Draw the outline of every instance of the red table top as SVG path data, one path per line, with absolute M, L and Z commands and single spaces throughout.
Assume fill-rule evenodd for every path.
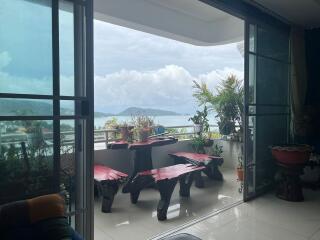
M 111 149 L 123 149 L 127 148 L 132 150 L 149 147 L 160 146 L 176 143 L 177 141 L 177 139 L 173 138 L 157 138 L 153 139 L 148 139 L 147 141 L 143 142 L 137 142 L 129 143 L 125 141 L 120 141 L 108 144 L 108 148 Z
M 206 154 L 193 153 L 187 152 L 178 152 L 174 153 L 168 154 L 172 156 L 185 158 L 199 162 L 211 161 L 212 160 L 218 159 L 222 159 L 222 157 L 211 156 Z
M 195 166 L 191 164 L 179 164 L 171 166 L 157 169 L 149 170 L 138 173 L 140 175 L 145 176 L 150 175 L 157 181 L 168 179 L 170 179 L 178 177 L 183 174 L 190 172 L 204 169 L 206 167 L 200 166 L 202 167 Z
M 103 165 L 95 165 L 94 168 L 94 179 L 98 181 L 111 180 L 119 180 L 123 178 L 126 178 L 128 175 L 124 173 L 118 171 Z

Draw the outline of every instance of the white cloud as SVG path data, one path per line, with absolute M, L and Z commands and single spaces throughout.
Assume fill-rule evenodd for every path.
M 151 71 L 124 70 L 103 76 L 95 76 L 95 103 L 96 109 L 108 112 L 116 111 L 120 111 L 127 107 L 134 106 L 159 108 L 173 110 L 183 113 L 193 111 L 197 105 L 192 95 L 192 90 L 193 80 L 200 81 L 205 81 L 212 91 L 222 79 L 232 73 L 237 75 L 241 80 L 244 73 L 235 69 L 227 68 L 216 70 L 195 76 L 190 74 L 185 68 L 175 65 L 166 65 L 168 66 Z

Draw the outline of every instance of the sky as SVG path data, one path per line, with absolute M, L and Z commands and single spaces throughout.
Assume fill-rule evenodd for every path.
M 207 47 L 197 46 L 107 23 L 95 20 L 94 25 L 95 105 L 95 111 L 110 113 L 117 113 L 129 107 L 144 107 L 175 111 L 179 113 L 193 113 L 198 107 L 196 102 L 192 95 L 192 89 L 193 81 L 205 81 L 213 91 L 222 79 L 232 73 L 243 79 L 244 61 L 237 47 L 237 43 Z M 44 94 L 52 94 L 52 56 L 51 33 L 51 8 L 30 2 L 14 0 L 10 1 L 0 0 L 0 22 L 6 22 L 11 24 L 0 24 L 0 88 L 2 92 Z M 73 55 L 72 14 L 60 11 L 60 45 L 61 95 L 72 95 L 74 79 L 73 66 Z
M 205 81 L 213 91 L 221 80 L 232 73 L 243 80 L 243 65 L 244 61 L 235 43 L 217 46 L 197 46 L 150 34 L 99 21 L 95 21 L 95 99 L 96 109 L 105 112 L 117 113 L 130 106 L 156 108 L 174 111 L 180 113 L 193 113 L 199 107 L 192 95 L 192 89 L 193 81 Z

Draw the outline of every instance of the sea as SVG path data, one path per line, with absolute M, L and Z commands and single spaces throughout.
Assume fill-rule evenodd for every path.
M 191 115 L 177 115 L 173 116 L 151 116 L 151 118 L 153 118 L 155 124 L 160 125 L 167 127 L 174 126 L 182 126 L 193 125 L 192 121 L 189 121 L 189 118 L 193 116 Z M 129 122 L 132 120 L 131 116 L 112 116 L 108 117 L 103 117 L 95 118 L 95 123 L 94 121 L 95 129 L 99 129 L 103 127 L 106 122 L 107 121 L 113 119 L 111 118 L 116 118 L 118 123 Z M 211 115 L 208 115 L 209 124 L 212 125 L 217 125 L 217 122 L 215 118 L 214 114 L 209 114 Z

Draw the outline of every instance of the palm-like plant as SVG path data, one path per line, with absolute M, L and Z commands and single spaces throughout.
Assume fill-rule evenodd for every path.
M 215 116 L 219 119 L 218 124 L 221 132 L 226 135 L 231 133 L 235 131 L 235 123 L 241 125 L 244 107 L 243 105 L 244 91 L 242 81 L 238 79 L 235 75 L 231 74 L 226 79 L 222 80 L 221 84 L 217 88 L 217 94 L 215 94 L 210 90 L 205 82 L 197 83 L 199 82 L 194 81 L 194 91 L 193 95 L 198 101 L 200 105 L 208 105 L 210 109 L 214 110 L 218 114 Z

